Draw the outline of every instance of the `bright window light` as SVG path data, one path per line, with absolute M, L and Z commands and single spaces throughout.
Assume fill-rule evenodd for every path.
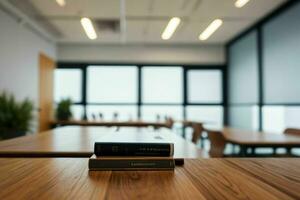
M 87 70 L 87 101 L 90 103 L 137 103 L 138 99 L 138 93 L 137 95 L 138 87 L 137 79 L 138 75 L 138 70 L 136 66 L 89 66 Z
M 65 0 L 56 0 L 57 4 L 62 7 L 64 7 L 66 4 Z
M 241 8 L 247 4 L 250 0 L 238 0 L 235 2 L 235 6 L 238 8 Z
M 199 36 L 199 39 L 202 40 L 206 40 L 220 27 L 223 23 L 224 22 L 220 19 L 217 19 L 213 21 Z
M 86 34 L 89 38 L 89 39 L 93 40 L 97 38 L 97 34 L 96 33 L 93 25 L 91 20 L 88 18 L 82 18 L 81 21 L 81 23 L 84 29 Z
M 142 89 L 142 103 L 158 103 L 182 104 L 183 100 L 183 71 L 181 67 L 176 66 L 160 67 L 148 66 L 144 66 L 141 71 L 142 85 L 141 83 Z
M 167 40 L 171 38 L 176 29 L 180 23 L 181 19 L 180 21 L 180 18 L 176 17 L 173 17 L 169 22 L 161 36 L 163 40 Z

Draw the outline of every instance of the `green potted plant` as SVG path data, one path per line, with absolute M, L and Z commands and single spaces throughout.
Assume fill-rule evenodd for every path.
M 58 104 L 56 110 L 56 119 L 60 121 L 67 121 L 71 119 L 72 117 L 71 107 L 72 103 L 71 99 L 62 99 Z
M 3 139 L 7 139 L 25 135 L 29 130 L 30 132 L 31 124 L 31 123 L 33 119 L 33 112 L 34 108 L 33 104 L 30 100 L 26 99 L 23 101 L 17 102 L 14 97 L 14 96 L 3 91 L 0 95 L 0 138 Z

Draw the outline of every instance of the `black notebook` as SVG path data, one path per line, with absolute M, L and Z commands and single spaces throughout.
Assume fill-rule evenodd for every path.
M 114 132 L 110 133 L 99 139 L 99 141 L 95 142 L 94 150 L 95 156 L 140 156 L 169 157 L 174 155 L 174 144 L 169 141 L 165 136 L 159 134 L 159 132 L 155 132 L 149 131 L 149 133 L 130 132 L 130 131 L 126 132 L 122 131 L 123 132 Z

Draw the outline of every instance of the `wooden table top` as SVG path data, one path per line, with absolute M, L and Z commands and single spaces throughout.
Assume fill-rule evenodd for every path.
M 88 171 L 88 158 L 0 158 L 0 199 L 152 199 L 195 199 L 199 200 L 204 199 L 260 199 L 277 200 L 300 199 L 300 159 L 295 159 L 190 159 L 186 160 L 185 165 L 172 171 Z
M 112 132 L 114 128 L 94 127 L 67 126 L 58 128 L 38 134 L 30 135 L 3 141 L 0 142 L 0 157 L 89 157 L 93 154 L 95 141 L 101 141 L 101 137 Z M 170 136 L 170 140 L 174 143 L 174 158 L 198 158 L 209 157 L 206 152 L 201 150 L 192 143 L 175 134 L 171 130 L 164 128 L 154 131 L 161 135 Z M 129 127 L 119 129 L 120 132 L 124 131 L 124 135 L 128 131 L 137 131 L 141 134 L 147 134 L 147 132 L 155 130 L 143 128 L 127 128 Z
M 277 134 L 265 132 L 254 131 L 248 130 L 244 130 L 233 128 L 228 127 L 220 128 L 208 128 L 210 127 L 204 129 L 206 129 L 220 131 L 228 142 L 235 144 L 250 146 L 259 146 L 264 147 L 268 146 L 275 147 L 273 146 L 284 147 L 289 147 L 287 146 L 296 147 L 300 147 L 300 137 L 290 135 L 282 134 Z

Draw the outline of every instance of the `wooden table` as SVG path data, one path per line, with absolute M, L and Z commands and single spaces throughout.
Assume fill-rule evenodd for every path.
M 93 154 L 95 141 L 100 141 L 103 136 L 112 132 L 114 128 L 96 127 L 88 127 L 68 126 L 66 127 L 62 127 L 38 134 L 21 137 L 0 142 L 0 157 L 89 157 Z M 174 158 L 193 158 L 208 157 L 208 154 L 198 148 L 192 143 L 177 135 L 168 129 L 162 128 L 158 130 L 154 130 L 143 128 L 122 128 L 118 131 L 126 133 L 128 131 L 137 131 L 141 134 L 146 134 L 150 131 L 154 131 L 160 134 L 170 138 L 170 141 L 174 142 L 175 149 L 174 150 Z
M 69 125 L 76 126 L 105 126 L 110 127 L 114 126 L 121 127 L 149 127 L 149 126 L 157 128 L 166 127 L 168 128 L 169 126 L 170 125 L 165 122 L 154 122 L 134 121 L 91 121 L 79 120 L 81 121 L 73 120 L 69 121 L 55 121 L 51 123 L 52 128 L 53 127 L 62 126 L 71 126 Z
M 277 134 L 264 132 L 245 130 L 237 129 L 235 128 L 226 127 L 222 128 L 204 128 L 207 129 L 211 129 L 219 131 L 222 133 L 227 142 L 238 145 L 241 147 L 241 155 L 246 155 L 247 153 L 247 148 L 270 147 L 274 148 L 278 148 L 282 147 L 284 148 L 291 147 L 300 147 L 300 137 L 290 135 L 282 134 Z
M 300 159 L 204 159 L 186 160 L 184 167 L 178 167 L 173 171 L 162 171 L 158 172 L 152 171 L 104 171 L 102 172 L 98 171 L 88 172 L 88 159 L 83 158 L 0 158 L 0 199 L 117 199 L 195 199 L 199 200 L 204 199 L 258 199 L 279 200 L 300 199 Z

